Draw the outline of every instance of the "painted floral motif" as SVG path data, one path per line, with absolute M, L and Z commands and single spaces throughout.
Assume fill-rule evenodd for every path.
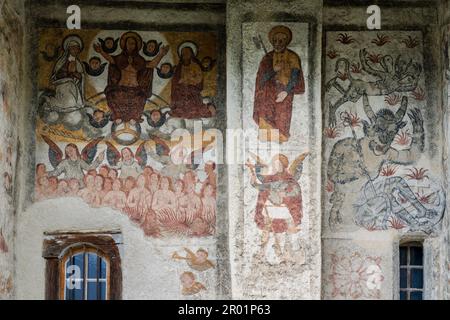
M 332 291 L 331 296 L 334 298 L 357 299 L 381 299 L 381 286 L 384 279 L 381 267 L 381 257 L 373 256 L 364 256 L 357 251 L 350 256 L 343 256 L 336 253 L 331 254 L 331 273 L 328 278 L 331 282 L 332 286 Z

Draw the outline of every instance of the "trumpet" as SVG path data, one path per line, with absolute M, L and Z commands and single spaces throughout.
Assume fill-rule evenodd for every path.
M 176 252 L 175 251 L 172 255 L 172 259 L 177 260 L 190 260 L 189 258 L 181 256 Z

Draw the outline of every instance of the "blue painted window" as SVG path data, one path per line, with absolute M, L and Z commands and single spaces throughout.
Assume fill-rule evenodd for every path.
M 109 264 L 106 258 L 99 254 L 97 250 L 91 248 L 81 249 L 70 252 L 63 261 L 65 278 L 64 285 L 64 300 L 107 300 L 108 289 L 108 272 Z
M 400 246 L 400 300 L 422 300 L 423 298 L 424 279 L 423 258 L 423 247 L 421 243 L 415 242 L 407 243 Z

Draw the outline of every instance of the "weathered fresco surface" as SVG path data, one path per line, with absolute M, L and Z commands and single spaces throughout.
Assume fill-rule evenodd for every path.
M 215 128 L 217 76 L 217 38 L 214 32 L 166 32 L 83 30 L 76 32 L 60 29 L 41 29 L 39 44 L 39 100 L 37 124 L 36 173 L 35 201 L 58 197 L 79 197 L 93 207 L 110 207 L 124 214 L 141 227 L 147 236 L 209 236 L 215 233 L 217 172 L 216 160 L 211 154 L 215 144 L 215 139 L 203 139 L 204 130 Z
M 324 188 L 326 213 L 325 227 L 333 231 L 349 231 L 363 228 L 371 231 L 391 229 L 431 232 L 441 221 L 445 205 L 445 199 L 439 167 L 433 165 L 433 157 L 429 151 L 434 137 L 428 131 L 428 124 L 436 120 L 428 109 L 425 82 L 422 33 L 418 31 L 348 32 L 326 32 L 326 46 L 324 50 L 324 95 L 323 108 L 325 123 L 324 127 L 326 184 Z
M 0 4 L 0 299 L 11 297 L 13 289 L 13 256 L 14 246 L 13 242 L 14 230 L 14 204 L 15 170 L 17 154 L 18 134 L 17 128 L 18 124 L 19 94 L 21 70 L 20 67 L 20 58 L 22 45 L 20 24 L 14 14 L 8 6 Z
M 249 263 L 243 268 L 246 281 L 244 296 L 263 297 L 275 287 L 284 286 L 286 294 L 300 289 L 294 284 L 304 280 L 308 275 L 305 265 L 307 261 L 308 241 L 310 236 L 308 206 L 309 201 L 308 162 L 312 152 L 310 144 L 310 129 L 308 122 L 311 116 L 307 101 L 308 53 L 308 24 L 304 23 L 243 23 L 243 86 L 244 128 L 251 142 L 246 145 L 246 167 L 244 179 L 244 203 L 245 207 L 244 224 L 244 253 Z M 283 275 L 283 281 L 278 281 L 274 275 L 279 273 Z
M 182 298 L 202 299 L 207 298 L 208 287 L 209 289 L 213 285 L 209 282 L 215 277 L 211 277 L 211 273 L 214 276 L 213 272 L 216 265 L 209 256 L 209 251 L 203 248 L 199 248 L 194 251 L 185 247 L 182 250 L 173 252 L 171 257 L 173 261 L 178 261 L 178 268 L 177 268 L 180 279 Z
M 447 113 L 450 108 L 450 24 L 443 27 L 442 38 L 442 46 L 443 50 L 442 54 L 443 62 L 443 72 L 442 76 L 444 81 L 443 100 L 447 105 Z M 449 222 L 447 217 L 447 231 L 444 235 L 444 241 L 447 245 L 447 258 L 446 262 L 447 276 L 447 284 L 446 295 L 447 299 L 450 299 L 450 248 L 449 244 L 450 234 L 450 229 L 448 228 Z M 447 2 L 447 7 L 449 4 Z M 447 136 L 448 138 L 448 131 Z
M 323 287 L 323 297 L 326 299 L 334 299 L 361 300 L 368 299 L 372 300 L 377 299 L 383 299 L 386 289 L 390 284 L 386 285 L 385 282 L 390 282 L 390 279 L 386 279 L 387 273 L 387 268 L 386 261 L 382 260 L 388 258 L 380 251 L 373 247 L 369 248 L 360 246 L 350 241 L 346 241 L 338 245 L 333 245 L 332 240 L 328 240 L 329 249 L 325 253 L 323 257 L 324 272 L 323 277 L 324 286 Z

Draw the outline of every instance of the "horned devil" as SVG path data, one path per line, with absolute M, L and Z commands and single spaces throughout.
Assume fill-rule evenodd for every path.
M 341 211 L 346 194 L 344 185 L 354 181 L 360 181 L 360 185 L 354 187 L 359 189 L 366 183 L 371 183 L 379 174 L 381 168 L 385 163 L 404 164 L 411 164 L 424 149 L 424 137 L 423 118 L 420 110 L 416 108 L 409 111 L 408 116 L 412 122 L 413 132 L 411 146 L 406 150 L 395 150 L 391 145 L 398 131 L 407 124 L 403 120 L 407 110 L 408 100 L 405 95 L 402 99 L 401 105 L 396 113 L 386 109 L 381 109 L 375 114 L 370 105 L 367 95 L 363 93 L 363 108 L 371 123 L 363 121 L 364 137 L 358 139 L 352 127 L 353 136 L 340 140 L 333 146 L 327 168 L 328 179 L 334 184 L 334 190 L 330 199 L 331 207 L 329 220 L 330 226 L 343 223 Z M 409 200 L 414 207 L 418 206 L 418 201 L 412 193 L 407 190 L 404 184 L 398 183 L 393 187 Z M 425 215 L 427 210 L 422 205 L 417 214 Z

